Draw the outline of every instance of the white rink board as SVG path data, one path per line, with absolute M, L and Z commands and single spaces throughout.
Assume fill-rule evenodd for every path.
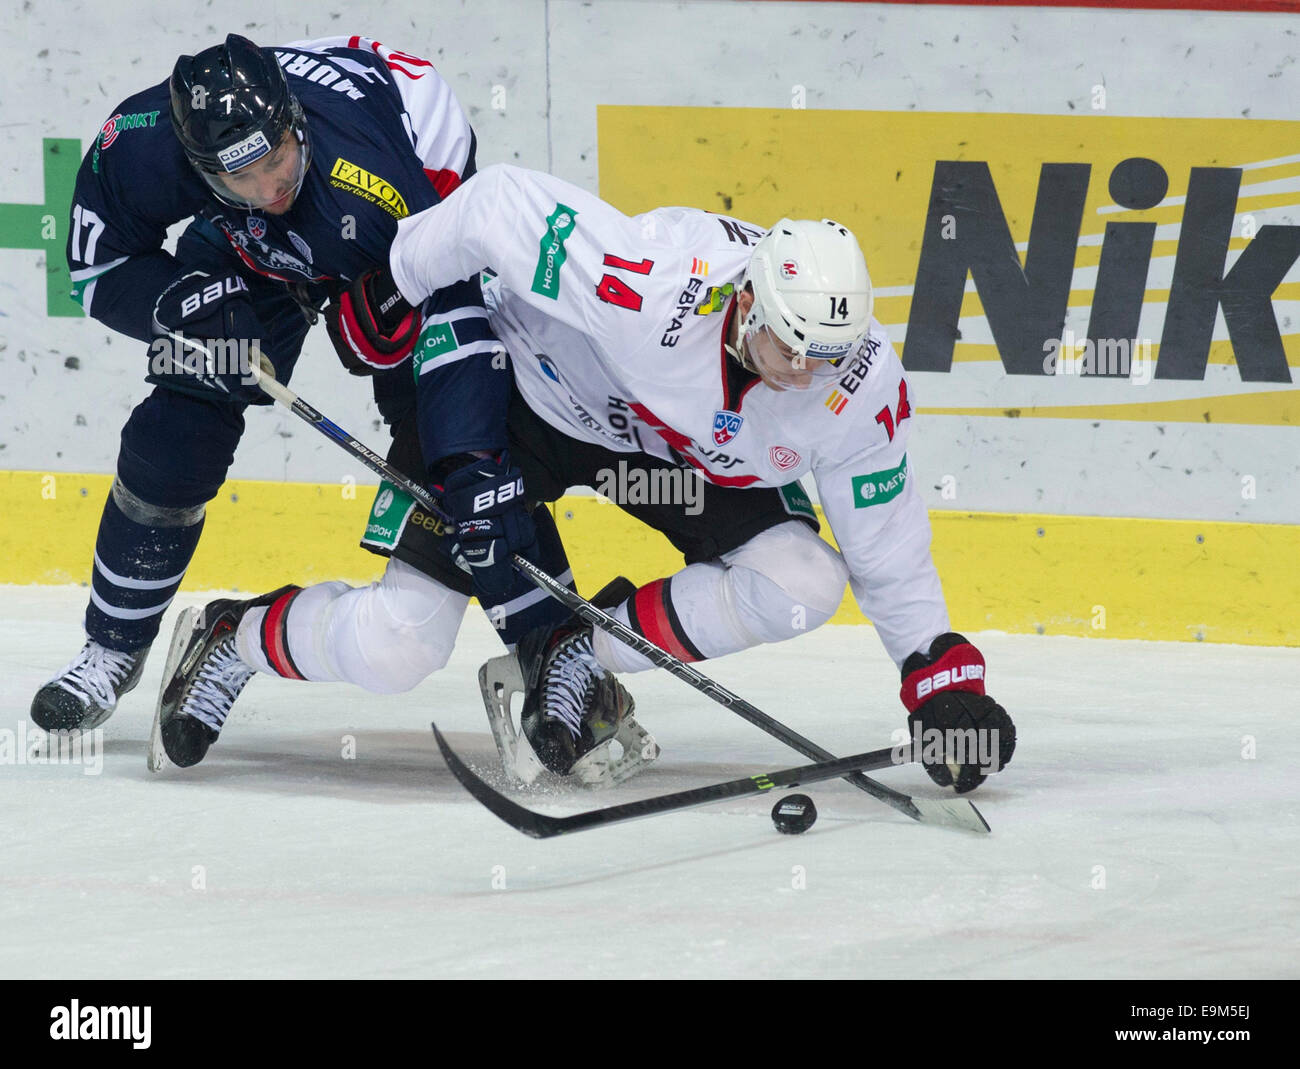
M 803 837 L 779 836 L 767 818 L 772 799 L 742 800 L 537 843 L 513 831 L 473 801 L 442 766 L 427 725 L 434 718 L 462 754 L 486 768 L 495 757 L 474 679 L 477 665 L 500 649 L 489 625 L 472 611 L 450 666 L 403 697 L 371 697 L 346 686 L 254 679 L 204 764 L 151 777 L 144 753 L 162 654 L 108 725 L 100 774 L 75 766 L 1 765 L 0 977 L 1021 977 L 1298 977 L 1300 820 L 1293 773 L 1300 761 L 1291 679 L 1299 665 L 1297 650 L 981 634 L 976 639 L 994 667 L 991 691 L 1015 713 L 1021 742 L 1010 769 L 972 795 L 994 830 L 990 837 L 917 826 L 843 783 L 809 786 L 821 817 Z M 845 753 L 881 746 L 904 720 L 895 675 L 870 628 L 839 627 L 709 666 L 721 681 L 828 748 Z M 656 768 L 612 794 L 526 799 L 559 813 L 803 763 L 796 754 L 662 673 L 627 678 L 642 720 L 666 749 Z M 0 731 L 21 732 L 32 691 L 79 639 L 80 588 L 0 588 Z M 924 798 L 943 795 L 915 766 L 878 777 Z M 356 760 L 340 759 L 343 735 L 356 737 Z M 1254 736 L 1257 758 L 1241 758 L 1245 735 Z M 182 594 L 162 633 L 180 609 L 201 599 Z

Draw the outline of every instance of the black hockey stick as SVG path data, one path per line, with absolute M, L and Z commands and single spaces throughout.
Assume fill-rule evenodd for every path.
M 434 723 L 432 729 L 443 757 L 454 776 L 487 809 L 513 828 L 533 838 L 543 839 L 625 821 L 694 807 L 718 801 L 837 778 L 856 772 L 886 768 L 900 763 L 899 747 L 892 747 L 833 760 L 775 771 L 560 817 L 549 816 L 527 809 L 493 788 L 475 774 L 451 748 Z M 960 804 L 957 800 L 932 804 L 943 806 Z M 909 751 L 903 761 L 913 760 Z M 989 831 L 986 824 L 979 831 Z
M 819 762 L 834 761 L 834 755 L 770 716 L 637 633 L 568 588 L 517 553 L 511 562 L 538 587 L 553 596 L 586 622 L 605 631 L 689 685 L 807 757 Z M 249 366 L 261 389 L 342 447 L 376 473 L 414 497 L 426 509 L 445 520 L 450 519 L 425 488 L 391 466 L 387 461 L 321 414 L 273 376 L 269 367 Z M 872 780 L 860 772 L 850 771 L 842 777 L 849 783 L 918 822 L 942 824 L 977 831 L 989 831 L 989 826 L 972 802 L 962 799 L 940 804 L 917 799 Z

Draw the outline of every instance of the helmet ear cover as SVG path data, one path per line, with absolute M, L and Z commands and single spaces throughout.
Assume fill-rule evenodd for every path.
M 749 287 L 755 298 L 741 328 L 742 337 L 767 326 L 774 337 L 800 357 L 837 362 L 847 355 L 869 330 L 874 296 L 864 258 L 852 232 L 831 220 L 791 220 L 783 217 L 756 245 L 740 285 Z

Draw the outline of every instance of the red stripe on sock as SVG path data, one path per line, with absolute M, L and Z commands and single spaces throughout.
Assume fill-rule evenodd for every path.
M 262 625 L 262 647 L 272 668 L 280 675 L 286 678 L 301 680 L 306 679 L 297 669 L 289 655 L 284 627 L 284 623 L 290 603 L 301 590 L 295 589 L 287 592 L 275 600 L 267 610 Z
M 673 632 L 666 607 L 665 580 L 658 580 L 639 588 L 634 596 L 636 618 L 645 637 L 657 646 L 686 663 L 696 660 L 691 651 L 684 646 Z

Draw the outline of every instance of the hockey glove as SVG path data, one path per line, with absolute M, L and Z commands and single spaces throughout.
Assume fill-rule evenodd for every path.
M 522 475 L 510 462 L 508 454 L 504 453 L 498 458 L 478 459 L 451 472 L 446 478 L 440 491 L 445 507 L 454 521 L 452 555 L 458 566 L 469 573 L 480 600 L 501 601 L 515 586 L 515 571 L 510 558 L 520 552 L 527 557 L 538 555 L 537 536 L 533 521 L 526 508 Z
M 420 313 L 406 302 L 397 287 L 390 269 L 386 266 L 363 275 L 336 294 L 325 310 L 326 329 L 344 367 L 353 375 L 372 375 L 399 365 L 410 355 L 418 338 L 422 324 Z
M 257 358 L 252 354 L 263 335 L 262 325 L 255 312 L 246 282 L 238 274 L 218 278 L 196 269 L 171 283 L 158 298 L 153 313 L 153 329 L 156 336 L 150 347 L 149 380 L 183 392 L 241 404 L 264 400 L 249 370 L 248 364 Z
M 1016 745 L 1016 729 L 1010 717 L 984 690 L 984 657 L 960 634 L 945 633 L 934 640 L 928 655 L 917 652 L 908 657 L 902 668 L 903 683 L 900 697 L 909 712 L 909 727 L 914 745 L 919 745 L 919 756 L 931 779 L 942 787 L 953 786 L 958 794 L 970 791 L 1010 761 Z

